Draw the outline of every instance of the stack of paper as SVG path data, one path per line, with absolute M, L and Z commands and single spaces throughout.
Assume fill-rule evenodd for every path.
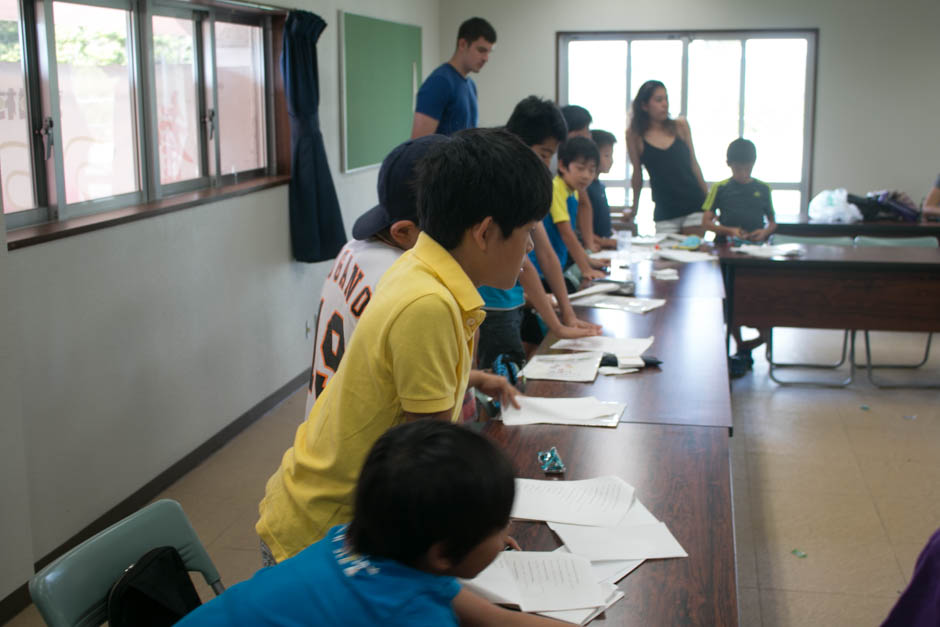
M 605 283 L 596 283 L 582 290 L 569 294 L 569 300 L 574 300 L 586 296 L 594 294 L 616 291 L 621 286 L 611 283 Z
M 502 419 L 504 424 L 512 426 L 531 424 L 557 424 L 589 426 L 616 427 L 626 407 L 623 403 L 597 401 L 595 397 L 571 398 L 551 398 L 524 396 L 515 397 L 520 407 L 505 406 L 502 410 Z
M 592 352 L 582 352 L 552 355 L 537 355 L 532 357 L 519 374 L 528 379 L 535 379 L 580 382 L 591 382 L 595 379 L 602 356 L 601 352 L 596 351 Z
M 704 261 L 714 259 L 712 255 L 708 253 L 699 251 L 693 251 L 678 249 L 662 249 L 656 252 L 660 258 L 686 263 Z
M 804 252 L 800 245 L 795 243 L 790 244 L 768 245 L 752 245 L 746 244 L 731 249 L 735 251 L 757 257 L 766 258 L 781 256 L 801 256 Z
M 622 368 L 644 367 L 644 362 L 640 356 L 652 345 L 654 337 L 642 338 L 616 338 L 605 336 L 594 336 L 585 338 L 560 340 L 550 347 L 554 349 L 581 351 L 598 351 L 612 353 L 618 357 L 618 365 Z
M 664 269 L 654 270 L 650 273 L 654 279 L 663 280 L 678 280 L 679 278 L 678 270 L 674 268 L 666 268 Z
M 657 520 L 635 497 L 634 488 L 617 477 L 607 476 L 583 481 L 547 481 L 516 479 L 516 499 L 511 513 L 514 518 L 545 520 L 564 542 L 564 546 L 553 552 L 505 552 L 474 579 L 464 583 L 471 589 L 494 602 L 517 606 L 524 611 L 530 611 L 575 624 L 586 624 L 623 596 L 613 585 L 640 565 L 647 558 L 687 557 L 686 553 L 661 521 Z
M 664 305 L 666 301 L 663 299 L 656 299 L 620 296 L 607 294 L 596 294 L 579 299 L 577 303 L 580 306 L 587 306 L 596 308 L 615 309 L 619 309 L 634 313 L 645 313 Z

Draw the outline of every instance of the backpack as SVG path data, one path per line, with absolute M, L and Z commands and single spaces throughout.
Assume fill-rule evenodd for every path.
M 107 610 L 108 622 L 111 627 L 168 627 L 202 604 L 181 558 L 175 547 L 165 546 L 150 550 L 125 570 L 112 587 L 107 598 Z

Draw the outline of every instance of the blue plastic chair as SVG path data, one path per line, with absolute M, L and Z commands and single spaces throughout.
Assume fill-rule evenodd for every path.
M 773 327 L 769 331 L 765 354 L 769 367 L 769 377 L 775 382 L 781 385 L 803 385 L 829 387 L 846 387 L 854 381 L 854 333 L 848 330 L 844 331 L 840 360 L 834 363 L 814 363 L 776 362 L 773 358 Z M 810 380 L 785 380 L 777 378 L 776 373 L 777 369 L 792 368 L 835 370 L 843 366 L 850 352 L 852 355 L 848 377 L 842 381 L 827 382 L 816 379 Z M 846 236 L 797 236 L 778 234 L 773 234 L 769 242 L 775 245 L 786 244 L 845 246 L 853 246 L 853 238 Z
M 920 362 L 913 364 L 872 364 L 870 334 L 868 330 L 864 330 L 866 363 L 864 365 L 870 382 L 875 386 L 881 388 L 905 388 L 909 387 L 926 388 L 935 388 L 940 386 L 933 384 L 909 384 L 887 383 L 875 380 L 873 373 L 874 369 L 917 369 L 926 364 L 930 356 L 932 341 L 932 333 L 928 333 L 923 357 Z M 864 236 L 856 236 L 855 245 L 859 247 L 871 246 L 892 247 L 912 247 L 935 248 L 940 247 L 940 243 L 936 237 L 930 236 L 883 238 Z M 863 364 L 853 364 L 858 367 Z
M 220 576 L 178 502 L 166 499 L 151 504 L 113 525 L 77 546 L 34 575 L 29 583 L 30 596 L 49 627 L 99 626 L 107 620 L 107 600 L 111 587 L 127 568 L 151 549 L 163 546 L 174 546 L 180 554 L 188 571 L 199 571 L 217 595 L 224 591 Z

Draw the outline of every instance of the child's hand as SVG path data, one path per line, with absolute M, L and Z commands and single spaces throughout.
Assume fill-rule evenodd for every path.
M 749 238 L 748 232 L 739 227 L 728 227 L 730 232 L 727 234 L 733 237 L 744 240 Z
M 570 326 L 564 325 L 560 325 L 559 327 L 550 329 L 554 334 L 561 339 L 575 339 L 592 336 L 600 335 L 600 331 L 596 329 L 592 328 Z
M 607 275 L 602 271 L 598 269 L 592 268 L 587 271 L 582 273 L 584 281 L 588 281 L 605 278 Z
M 602 331 L 602 325 L 596 324 L 577 318 L 573 313 L 569 315 L 565 313 L 562 317 L 562 322 L 565 326 L 586 329 L 593 331 L 592 335 L 600 335 Z
M 765 228 L 764 229 L 760 229 L 747 234 L 746 237 L 748 240 L 758 242 L 763 241 L 767 239 L 771 233 L 769 229 Z
M 608 258 L 589 258 L 588 262 L 591 267 L 597 269 L 603 269 L 609 267 L 611 260 Z
M 519 393 L 517 389 L 511 385 L 505 377 L 489 373 L 480 372 L 475 379 L 474 384 L 480 391 L 489 396 L 498 400 L 504 408 L 510 404 L 516 408 L 520 408 L 516 398 Z

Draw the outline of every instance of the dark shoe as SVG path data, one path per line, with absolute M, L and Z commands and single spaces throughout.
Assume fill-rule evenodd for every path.
M 747 374 L 749 367 L 746 358 L 737 355 L 729 356 L 729 374 L 731 378 L 740 378 Z
M 732 358 L 732 359 L 736 358 L 742 360 L 746 363 L 748 369 L 752 369 L 754 361 L 750 350 L 739 350 Z

